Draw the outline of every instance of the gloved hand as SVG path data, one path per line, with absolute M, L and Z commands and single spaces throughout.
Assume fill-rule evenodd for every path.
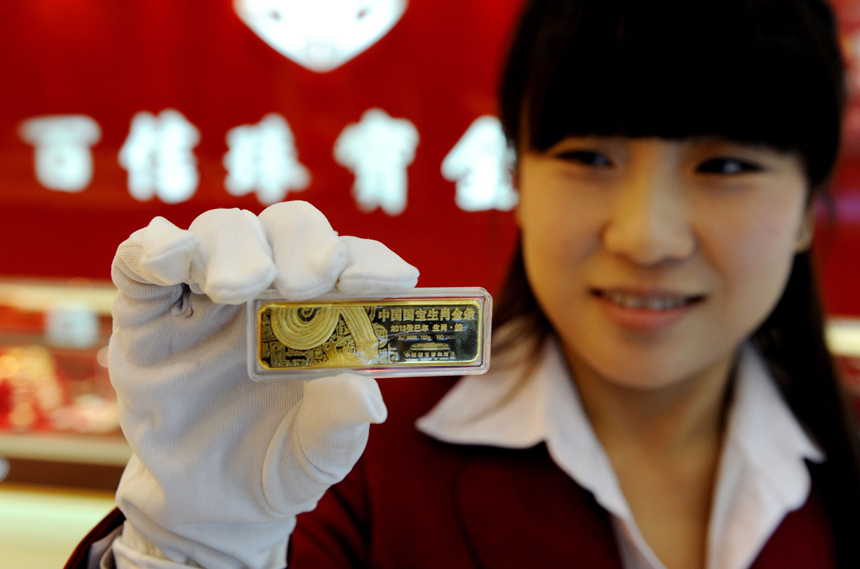
M 346 293 L 387 293 L 407 290 L 416 284 L 418 271 L 378 242 L 337 236 L 321 213 L 307 203 L 294 201 L 271 206 L 258 217 L 242 210 L 213 210 L 200 215 L 185 232 L 159 217 L 119 246 L 113 267 L 113 279 L 119 290 L 113 309 L 114 327 L 109 354 L 110 375 L 118 396 L 121 426 L 134 452 L 121 480 L 116 501 L 128 520 L 112 548 L 118 567 L 174 567 L 181 565 L 212 568 L 282 568 L 296 514 L 312 509 L 328 487 L 342 479 L 358 459 L 366 444 L 370 423 L 382 422 L 387 414 L 375 380 L 352 373 L 305 382 L 255 383 L 246 372 L 246 312 L 243 303 L 273 284 L 287 299 L 304 300 L 336 288 Z

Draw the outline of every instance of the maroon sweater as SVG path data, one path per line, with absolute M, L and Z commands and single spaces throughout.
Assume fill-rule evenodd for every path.
M 329 490 L 314 511 L 301 515 L 290 541 L 289 566 L 297 568 L 373 567 L 378 569 L 572 567 L 622 569 L 608 514 L 580 487 L 553 463 L 543 444 L 526 450 L 443 444 L 415 430 L 414 421 L 429 410 L 457 380 L 434 378 L 380 380 L 390 417 L 385 424 L 373 427 L 366 452 L 346 479 Z M 832 528 L 814 491 L 804 506 L 786 517 L 754 562 L 753 569 L 834 568 Z M 66 568 L 85 569 L 89 545 L 123 523 L 122 513 L 114 511 L 79 545 Z

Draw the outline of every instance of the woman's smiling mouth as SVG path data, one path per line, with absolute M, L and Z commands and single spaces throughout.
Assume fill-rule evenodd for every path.
M 610 320 L 623 328 L 641 332 L 658 332 L 670 327 L 682 318 L 696 305 L 704 300 L 705 296 L 700 294 L 692 295 L 672 291 L 622 288 L 596 288 L 589 291 L 596 298 Z

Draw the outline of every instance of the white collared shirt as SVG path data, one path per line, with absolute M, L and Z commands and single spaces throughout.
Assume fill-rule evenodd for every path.
M 496 368 L 482 376 L 463 377 L 429 413 L 416 422 L 421 431 L 441 441 L 457 444 L 475 444 L 511 448 L 526 448 L 544 442 L 554 462 L 578 484 L 593 494 L 597 502 L 611 515 L 624 569 L 665 569 L 640 533 L 610 462 L 585 413 L 557 341 L 549 339 L 544 347 L 539 364 L 520 387 L 522 370 L 515 367 Z M 812 484 L 804 459 L 822 463 L 824 455 L 809 438 L 780 395 L 760 355 L 748 345 L 742 351 L 721 459 L 708 533 L 707 569 L 748 569 L 786 514 L 805 504 Z

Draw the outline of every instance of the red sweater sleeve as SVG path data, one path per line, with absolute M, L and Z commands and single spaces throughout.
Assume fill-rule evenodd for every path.
M 365 459 L 361 459 L 344 480 L 328 490 L 314 511 L 298 516 L 297 526 L 290 538 L 288 558 L 288 566 L 297 568 L 312 567 L 316 569 L 355 567 L 368 567 L 369 516 L 365 485 Z
M 93 544 L 107 536 L 113 531 L 123 524 L 125 520 L 124 515 L 118 509 L 114 509 L 113 511 L 94 527 L 78 545 L 75 549 L 63 569 L 88 569 L 90 549 Z

